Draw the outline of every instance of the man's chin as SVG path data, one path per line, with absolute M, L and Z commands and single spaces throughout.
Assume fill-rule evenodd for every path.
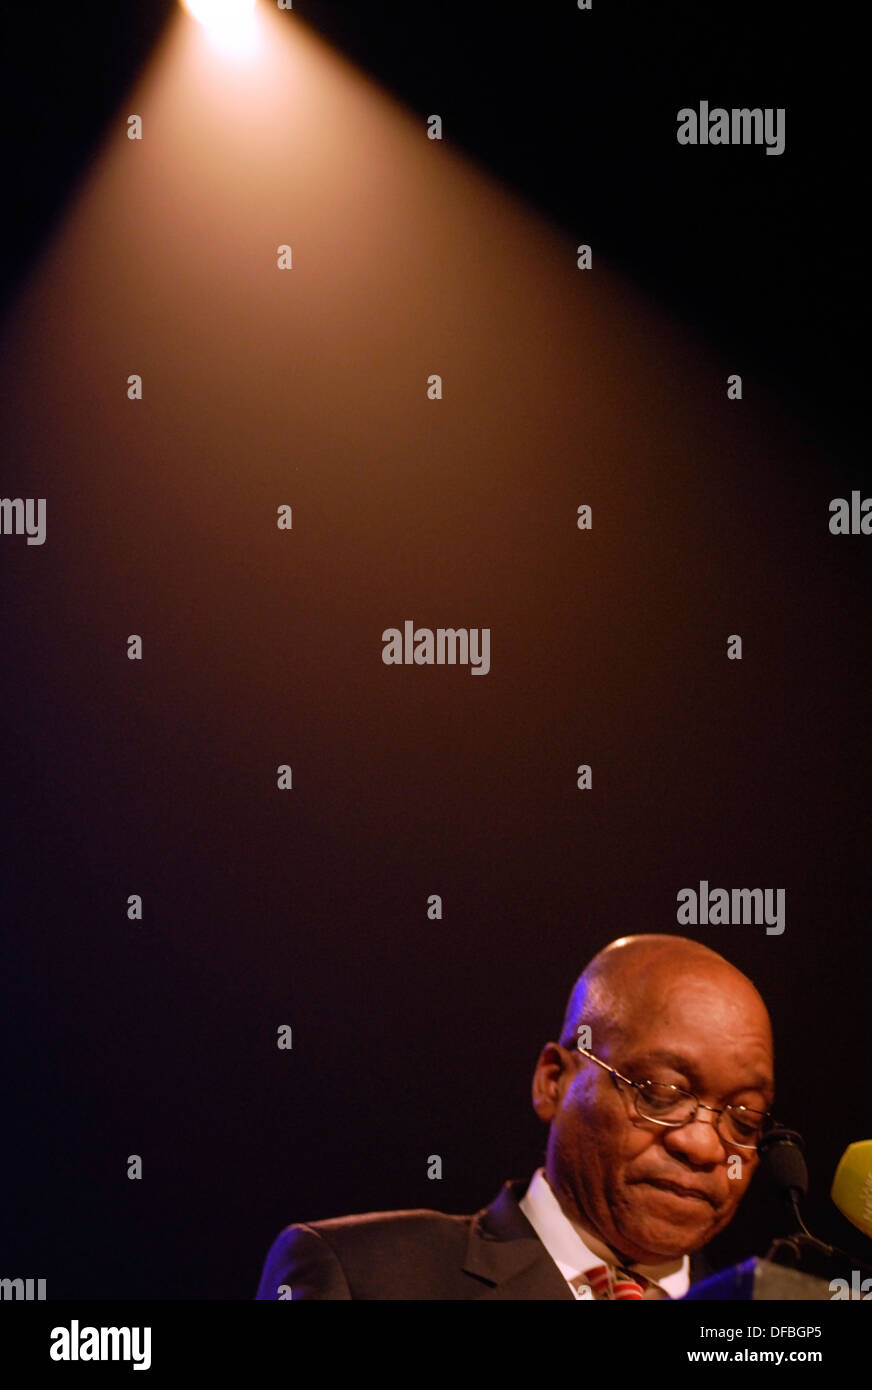
M 712 1208 L 707 1205 L 704 1212 L 677 1212 L 673 1215 L 664 1214 L 657 1210 L 634 1210 L 630 1219 L 624 1223 L 622 1249 L 644 1263 L 655 1263 L 690 1254 L 704 1246 L 721 1227 Z

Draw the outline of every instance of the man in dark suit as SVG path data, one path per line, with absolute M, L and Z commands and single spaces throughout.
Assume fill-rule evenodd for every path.
M 422 1210 L 378 1213 L 288 1226 L 268 1251 L 257 1299 L 499 1300 L 648 1300 L 680 1297 L 706 1270 L 700 1251 L 732 1218 L 757 1166 L 756 1142 L 767 1121 L 774 1091 L 771 1029 L 767 1010 L 753 983 L 720 955 L 686 938 L 656 935 L 621 938 L 596 955 L 576 983 L 568 1003 L 559 1042 L 545 1044 L 533 1078 L 533 1107 L 549 1128 L 545 1165 L 527 1182 L 507 1182 L 491 1206 L 469 1217 Z

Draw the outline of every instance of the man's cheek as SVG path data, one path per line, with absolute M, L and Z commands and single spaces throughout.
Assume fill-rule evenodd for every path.
M 732 1218 L 748 1187 L 749 1177 L 743 1179 L 728 1181 L 727 1188 L 723 1195 L 723 1199 L 718 1207 L 716 1215 L 720 1224 L 726 1224 L 726 1221 Z
M 738 1201 L 747 1189 L 758 1164 L 756 1154 L 750 1159 L 737 1154 L 731 1154 L 726 1163 L 727 1186 L 728 1190 L 733 1199 Z

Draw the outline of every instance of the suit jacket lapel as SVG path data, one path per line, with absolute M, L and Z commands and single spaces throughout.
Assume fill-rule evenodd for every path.
M 712 1271 L 708 1261 L 705 1256 L 703 1251 L 698 1251 L 690 1256 L 689 1272 L 691 1285 L 701 1281 L 708 1277 Z
M 527 1187 L 524 1182 L 510 1181 L 505 1184 L 492 1204 L 473 1217 L 463 1270 L 484 1281 L 481 1297 L 485 1299 L 575 1299 L 568 1285 L 518 1205 Z M 692 1284 L 706 1277 L 711 1271 L 704 1254 L 700 1251 L 690 1256 L 690 1278 Z
M 471 1225 L 463 1270 L 483 1281 L 481 1297 L 485 1299 L 574 1299 L 570 1288 L 517 1204 L 527 1187 L 524 1182 L 507 1182 L 491 1205 L 477 1214 Z

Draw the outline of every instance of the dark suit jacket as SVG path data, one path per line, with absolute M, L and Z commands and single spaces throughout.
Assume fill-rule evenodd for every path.
M 294 1299 L 363 1300 L 574 1300 L 571 1290 L 518 1205 L 528 1186 L 527 1182 L 507 1182 L 490 1206 L 471 1216 L 455 1216 L 428 1210 L 381 1212 L 289 1226 L 280 1233 L 269 1250 L 256 1298 L 260 1300 Z M 698 1254 L 691 1257 L 691 1283 L 695 1283 L 710 1271 Z M 279 1294 L 280 1285 L 292 1291 Z

